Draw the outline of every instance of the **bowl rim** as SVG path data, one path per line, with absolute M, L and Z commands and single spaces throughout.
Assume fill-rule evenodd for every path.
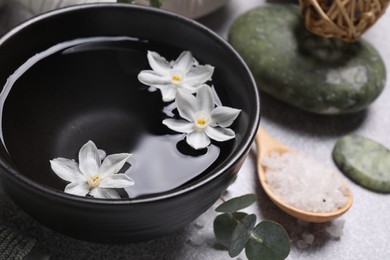
M 25 176 L 12 166 L 0 159 L 0 167 L 4 169 L 6 174 L 27 186 L 43 194 L 53 196 L 64 200 L 90 204 L 113 205 L 140 204 L 164 200 L 173 198 L 201 187 L 219 176 L 228 169 L 232 167 L 243 156 L 249 151 L 256 135 L 260 122 L 260 94 L 253 76 L 247 65 L 238 53 L 226 40 L 206 26 L 192 19 L 162 9 L 134 4 L 118 3 L 112 3 L 108 2 L 104 3 L 99 2 L 97 3 L 86 3 L 59 8 L 33 17 L 13 28 L 0 38 L 0 46 L 15 34 L 34 23 L 44 20 L 57 15 L 85 9 L 102 8 L 117 8 L 122 9 L 127 8 L 169 17 L 169 19 L 175 19 L 197 30 L 207 34 L 234 55 L 242 67 L 244 72 L 247 74 L 248 80 L 253 86 L 254 95 L 250 98 L 256 103 L 253 109 L 255 122 L 249 123 L 254 125 L 249 129 L 240 144 L 239 143 L 227 160 L 213 169 L 206 178 L 203 178 L 196 182 L 181 189 L 167 192 L 148 195 L 143 198 L 104 199 L 73 195 L 41 184 Z

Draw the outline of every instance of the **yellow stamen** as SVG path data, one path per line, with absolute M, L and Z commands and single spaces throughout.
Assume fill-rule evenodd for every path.
M 201 118 L 197 120 L 197 124 L 200 125 L 205 125 L 206 124 L 206 120 L 202 118 Z
M 194 116 L 194 120 L 195 126 L 198 130 L 203 130 L 208 127 L 209 123 L 210 125 L 211 120 L 210 116 L 206 113 L 202 111 L 198 111 Z
M 101 180 L 100 175 L 101 174 L 95 174 L 97 175 L 90 176 L 88 179 L 88 183 L 90 187 L 95 188 L 99 186 Z
M 172 81 L 181 81 L 181 77 L 176 75 L 173 75 L 172 77 Z

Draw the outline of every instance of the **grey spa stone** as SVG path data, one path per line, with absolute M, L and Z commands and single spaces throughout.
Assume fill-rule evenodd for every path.
M 381 144 L 368 138 L 358 135 L 348 135 L 338 140 L 334 147 L 332 155 L 335 162 L 339 169 L 347 176 L 362 186 L 375 191 L 386 193 L 390 193 L 390 150 Z
M 302 21 L 298 6 L 287 4 L 269 4 L 248 11 L 235 20 L 230 29 L 228 39 L 234 48 L 238 51 L 253 73 L 258 85 L 259 89 L 283 101 L 307 111 L 322 114 L 342 114 L 354 112 L 364 109 L 376 99 L 384 88 L 386 79 L 386 71 L 384 63 L 381 57 L 374 47 L 366 41 L 360 40 L 352 44 L 335 39 L 329 39 L 321 38 L 307 31 Z

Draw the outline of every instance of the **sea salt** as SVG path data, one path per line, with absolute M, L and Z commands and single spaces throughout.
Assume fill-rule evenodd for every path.
M 302 237 L 305 242 L 309 245 L 312 245 L 314 241 L 315 237 L 313 234 L 310 234 L 305 232 L 305 233 L 302 234 Z
M 343 229 L 345 224 L 345 220 L 335 220 L 331 222 L 330 226 L 327 227 L 326 230 L 327 233 L 330 237 L 338 239 L 339 238 L 340 238 L 343 233 Z
M 302 239 L 297 240 L 296 243 L 298 247 L 298 248 L 303 249 L 307 248 L 313 245 L 315 238 L 314 234 L 309 234 L 311 233 L 304 232 L 302 235 Z
M 315 212 L 330 212 L 342 207 L 348 202 L 348 190 L 339 179 L 332 176 L 333 173 L 322 165 L 304 156 L 297 153 L 288 152 L 281 155 L 275 152 L 263 159 L 261 163 L 265 168 L 266 179 L 270 188 L 279 199 L 292 206 L 306 211 Z

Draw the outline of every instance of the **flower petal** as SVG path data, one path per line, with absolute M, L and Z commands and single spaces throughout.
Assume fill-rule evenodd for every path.
M 187 134 L 193 131 L 194 131 L 194 127 L 193 123 L 190 123 L 184 120 L 172 119 L 166 119 L 162 121 L 162 123 L 172 130 L 178 132 L 183 133 L 187 133 Z
M 198 91 L 198 90 L 201 85 L 197 84 L 193 85 L 194 84 L 189 84 L 184 81 L 183 82 L 181 85 L 181 88 L 192 94 Z
M 132 154 L 124 153 L 121 153 L 117 154 L 113 154 L 106 157 L 103 162 L 99 170 L 99 173 L 103 176 L 112 175 L 118 173 L 131 155 Z
M 82 181 L 84 182 L 73 182 L 67 185 L 65 188 L 64 192 L 67 193 L 80 196 L 84 196 L 88 194 L 90 190 L 90 186 L 88 185 L 86 181 Z
M 74 182 L 81 181 L 85 180 L 83 173 L 80 172 L 78 163 L 72 160 L 71 160 L 64 158 L 55 158 L 57 159 L 50 160 L 51 167 L 54 172 L 58 176 L 62 179 L 69 182 Z
M 124 188 L 129 187 L 134 185 L 134 181 L 129 177 L 125 174 L 113 174 L 102 179 L 99 185 L 100 188 Z
M 210 144 L 210 138 L 202 131 L 194 131 L 190 133 L 189 133 L 186 138 L 187 143 L 196 150 L 205 148 L 206 147 Z
M 193 95 L 184 90 L 180 89 L 179 88 L 176 94 L 176 98 L 177 108 L 179 113 L 181 117 L 191 122 L 193 122 L 195 113 L 198 112 L 197 100 L 196 99 Z
M 104 160 L 104 159 L 107 155 L 105 151 L 101 149 L 98 149 L 99 156 L 101 161 Z
M 99 153 L 98 150 L 96 146 L 92 141 L 88 141 L 87 143 L 82 146 L 79 152 L 79 169 L 84 175 L 97 174 L 101 164 Z
M 214 140 L 221 142 L 229 140 L 235 138 L 235 134 L 234 131 L 228 128 L 223 128 L 217 127 L 215 128 L 210 126 L 205 129 L 205 134 L 206 132 L 207 136 Z
M 102 188 L 96 187 L 98 188 L 95 188 L 90 191 L 90 195 L 94 197 L 95 198 L 112 199 L 119 199 L 120 197 L 118 193 L 114 190 L 112 189 L 108 189 Z
M 168 84 L 171 82 L 170 79 L 158 73 L 151 70 L 142 70 L 138 75 L 138 80 L 142 83 L 146 85 L 151 86 L 161 84 Z
M 196 96 L 196 99 L 198 103 L 198 109 L 204 112 L 209 113 L 213 110 L 214 106 L 214 102 L 212 93 L 211 88 L 211 87 L 205 84 L 203 84 L 199 89 Z
M 190 71 L 194 63 L 192 53 L 188 51 L 183 51 L 175 61 L 173 64 L 173 70 L 178 70 L 184 73 L 185 74 Z
M 160 89 L 162 97 L 162 100 L 165 102 L 169 102 L 174 100 L 176 96 L 177 88 L 177 87 L 171 84 L 166 84 L 168 85 L 155 85 L 156 88 Z
M 154 71 L 162 75 L 167 74 L 168 74 L 171 69 L 171 67 L 169 63 L 166 59 L 156 52 L 152 51 L 148 51 L 147 56 L 147 57 L 149 64 Z
M 187 73 L 185 79 L 184 77 L 184 82 L 191 85 L 199 85 L 204 83 L 207 81 L 211 80 L 214 71 L 214 67 L 209 65 L 199 65 L 201 66 L 194 67 Z
M 176 102 L 171 102 L 173 103 L 170 103 L 163 107 L 163 113 L 167 115 L 169 117 L 174 117 L 174 115 L 173 110 L 177 109 L 177 106 Z
M 214 86 L 212 84 L 211 88 L 213 97 L 214 103 L 216 106 L 222 106 L 222 102 L 219 97 L 216 91 Z
M 241 110 L 233 108 L 223 106 L 219 106 L 214 109 L 211 113 L 211 117 L 213 122 L 214 122 L 219 126 L 223 127 L 227 127 L 230 126 L 237 117 L 241 111 Z

